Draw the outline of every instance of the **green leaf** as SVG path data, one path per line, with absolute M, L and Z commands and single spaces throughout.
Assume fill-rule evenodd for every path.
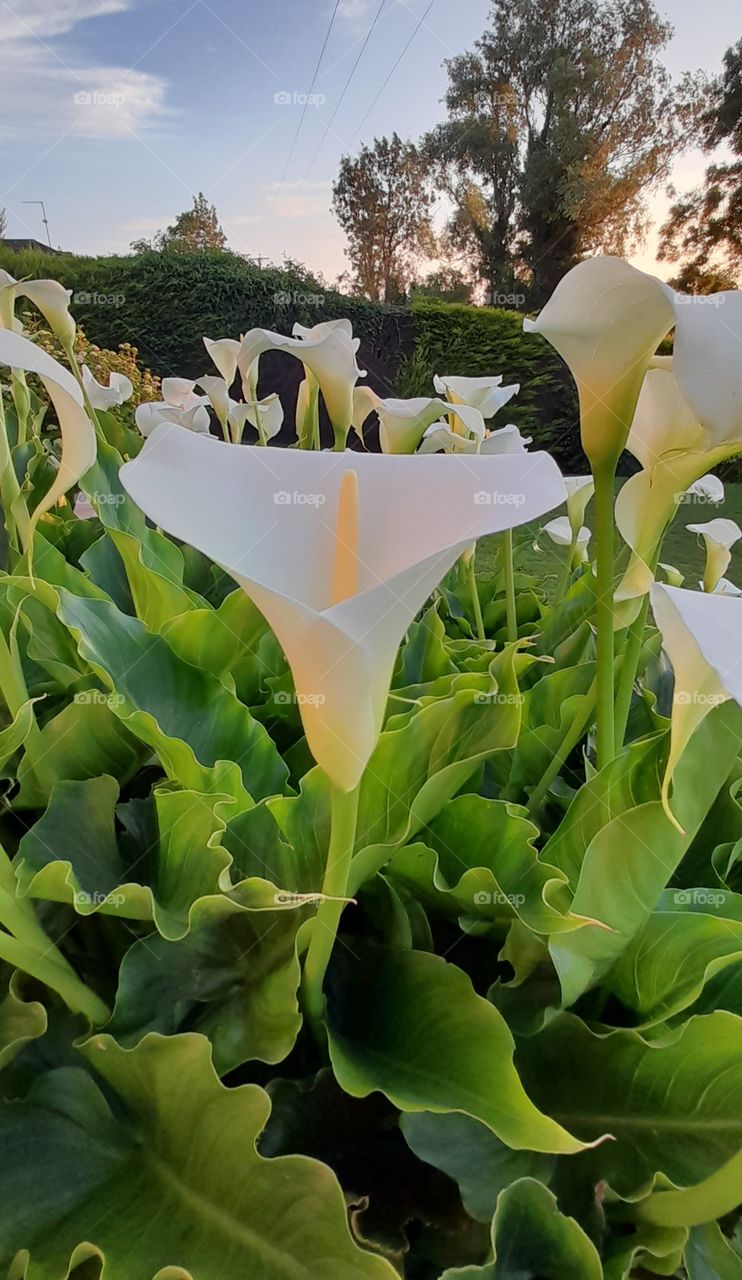
M 608 1132 L 616 1138 L 581 1158 L 591 1169 L 593 1184 L 603 1179 L 622 1197 L 635 1199 L 652 1192 L 657 1174 L 663 1175 L 663 1185 L 694 1189 L 713 1175 L 720 1175 L 721 1185 L 715 1188 L 718 1215 L 736 1205 L 741 1187 L 723 1173 L 742 1145 L 742 1020 L 725 1012 L 691 1019 L 680 1031 L 649 1043 L 633 1030 L 620 1030 L 596 1036 L 575 1015 L 563 1014 L 548 1024 L 542 1032 L 519 1042 L 517 1061 L 526 1089 L 539 1107 L 586 1141 Z M 684 1224 L 653 1216 L 651 1220 L 670 1225 Z M 659 1190 L 653 1200 L 674 1194 Z
M 742 1280 L 742 1257 L 737 1253 L 716 1224 L 711 1223 L 694 1228 L 690 1233 L 689 1241 L 684 1254 L 684 1261 L 689 1280 Z
M 670 821 L 658 796 L 612 816 L 593 836 L 585 850 L 572 906 L 573 913 L 603 922 L 609 929 L 588 925 L 583 929 L 551 939 L 550 950 L 559 975 L 565 1004 L 569 1005 L 613 964 L 647 919 L 701 824 L 722 785 L 739 750 L 740 710 L 730 702 L 711 712 L 693 736 L 675 771 L 672 804 L 682 832 Z M 570 820 L 571 808 L 564 821 L 582 840 L 592 824 L 584 818 L 578 829 Z M 543 858 L 563 864 L 555 852 L 553 839 L 547 845 Z M 605 778 L 599 787 L 608 786 Z
M 523 727 L 513 754 L 511 774 L 508 786 L 508 796 L 512 798 L 522 793 L 530 792 L 539 781 L 564 741 L 575 720 L 582 716 L 587 704 L 595 675 L 594 663 L 581 663 L 561 670 L 548 670 L 536 684 L 524 694 Z
M 11 724 L 0 730 L 0 771 L 4 770 L 8 762 L 25 742 L 34 723 L 34 699 L 29 699 L 21 705 Z
M 501 1193 L 492 1227 L 493 1262 L 482 1267 L 447 1270 L 440 1280 L 579 1280 L 603 1280 L 603 1272 L 599 1256 L 593 1244 L 576 1221 L 560 1213 L 555 1197 L 542 1183 L 531 1178 L 522 1178 Z
M 115 824 L 119 787 L 114 779 L 105 775 L 82 782 L 60 782 L 53 788 L 47 811 L 21 839 L 15 866 L 20 895 L 68 903 L 83 917 L 98 912 L 142 920 L 153 919 L 164 937 L 180 938 L 188 931 L 190 907 L 201 897 L 231 888 L 227 870 L 232 858 L 218 843 L 225 824 L 215 811 L 214 800 L 191 791 L 173 792 L 158 789 L 155 794 L 156 817 L 153 840 L 136 830 L 130 840 L 117 840 Z M 127 806 L 123 806 L 119 815 L 126 821 Z
M 229 899 L 210 897 L 198 900 L 191 911 L 189 935 L 175 942 L 153 934 L 133 944 L 122 961 L 113 1019 L 106 1029 L 121 1043 L 130 1046 L 151 1030 L 173 1035 L 184 1029 L 199 1031 L 211 1040 L 216 1068 L 222 1075 L 252 1058 L 272 1063 L 283 1061 L 293 1047 L 302 1023 L 297 1001 L 300 970 L 296 952 L 296 934 L 302 917 L 292 910 L 252 911 Z
M 489 676 L 466 675 L 454 677 L 454 691 L 450 696 L 425 698 L 407 713 L 393 717 L 381 737 L 367 767 L 361 784 L 356 851 L 350 877 L 351 895 L 389 860 L 393 852 L 429 823 L 489 757 L 516 744 L 521 720 L 521 699 L 516 676 L 517 649 L 513 645 L 491 663 Z
M 728 966 L 742 960 L 742 896 L 719 890 L 692 889 L 668 891 L 661 896 L 656 909 L 625 951 L 607 977 L 606 985 L 644 1026 L 663 1021 L 694 1003 L 709 980 Z
M 271 1103 L 263 1090 L 254 1085 L 225 1089 L 211 1066 L 208 1041 L 199 1035 L 172 1038 L 148 1037 L 134 1050 L 124 1050 L 108 1037 L 97 1036 L 81 1050 L 105 1086 L 80 1068 L 61 1069 L 41 1078 L 23 1102 L 3 1105 L 0 1115 L 4 1159 L 0 1173 L 0 1262 L 7 1267 L 18 1250 L 28 1250 L 27 1280 L 65 1280 L 72 1255 L 78 1263 L 98 1253 L 103 1260 L 102 1280 L 118 1280 L 125 1276 L 225 1280 L 395 1280 L 396 1272 L 383 1260 L 357 1248 L 351 1240 L 342 1193 L 332 1172 L 320 1163 L 297 1155 L 268 1161 L 256 1153 L 255 1142 L 268 1117 Z
M 568 1132 L 539 1113 L 524 1091 L 513 1063 L 514 1042 L 505 1022 L 494 1007 L 475 993 L 465 972 L 428 953 L 378 947 L 363 949 L 354 942 L 352 953 L 343 948 L 335 955 L 329 979 L 328 1024 L 331 1062 L 339 1084 L 354 1097 L 366 1097 L 375 1090 L 383 1092 L 402 1112 L 461 1112 L 482 1121 L 509 1146 L 547 1152 L 573 1153 L 584 1148 Z
M 177 656 L 162 636 L 150 633 L 142 623 L 119 612 L 111 602 L 78 599 L 64 589 L 59 592 L 59 615 L 77 638 L 81 654 L 116 696 L 111 705 L 130 731 L 155 750 L 167 775 L 187 787 L 204 793 L 229 792 L 246 808 L 252 801 L 282 791 L 288 772 L 267 732 L 225 686 L 207 670 L 195 667 Z
M 126 727 L 113 711 L 108 696 L 99 689 L 79 691 L 70 703 L 41 727 L 32 762 L 24 757 L 18 769 L 19 793 L 14 802 L 14 808 L 41 808 L 48 802 L 52 789 L 57 782 L 64 780 L 82 781 L 108 773 L 122 783 L 130 779 L 148 754 L 147 749 Z
M 533 1177 L 547 1183 L 554 1160 L 540 1153 L 510 1149 L 483 1123 L 461 1113 L 435 1114 L 431 1112 L 402 1115 L 400 1125 L 408 1144 L 419 1158 L 453 1178 L 458 1185 L 463 1205 L 471 1216 L 479 1221 L 489 1223 L 495 1213 L 498 1195 L 512 1183 L 523 1177 Z
M 0 1069 L 5 1067 L 28 1042 L 43 1035 L 47 1026 L 47 1014 L 42 1004 L 36 1001 L 30 1002 L 23 999 L 18 988 L 20 976 L 18 972 L 13 971 L 0 1000 Z
M 476 795 L 463 795 L 451 800 L 421 834 L 421 842 L 406 846 L 392 858 L 387 873 L 430 904 L 444 907 L 453 913 L 488 920 L 508 920 L 518 916 L 532 931 L 543 934 L 576 927 L 584 922 L 570 918 L 571 894 L 564 873 L 539 861 L 533 844 L 539 830 L 517 806 Z

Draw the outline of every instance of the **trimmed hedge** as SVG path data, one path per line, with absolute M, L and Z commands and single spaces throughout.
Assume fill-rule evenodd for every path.
M 73 291 L 73 312 L 93 343 L 111 349 L 126 341 L 138 347 L 142 362 L 160 376 L 177 375 L 195 378 L 210 369 L 201 338 L 235 336 L 256 325 L 289 333 L 296 320 L 307 325 L 347 315 L 361 341 L 359 364 L 368 371 L 368 382 L 380 395 L 431 395 L 433 374 L 503 375 L 505 382 L 519 381 L 522 390 L 503 416 L 534 437 L 534 444 L 550 449 L 567 470 L 584 469 L 579 444 L 576 393 L 567 369 L 542 337 L 523 333 L 521 315 L 509 311 L 419 300 L 408 306 L 386 307 L 328 289 L 297 264 L 261 269 L 230 253 L 148 252 L 136 255 L 89 258 L 67 254 L 49 255 L 36 251 L 14 252 L 0 245 L 0 265 L 18 277 L 55 277 Z M 277 390 L 284 400 L 287 420 L 292 420 L 292 400 L 301 375 L 301 365 L 278 355 L 262 362 L 261 390 Z

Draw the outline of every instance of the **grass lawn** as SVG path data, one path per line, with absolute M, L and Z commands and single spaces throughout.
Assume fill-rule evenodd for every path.
M 709 503 L 690 503 L 681 505 L 664 542 L 662 561 L 673 565 L 686 575 L 684 586 L 696 589 L 704 570 L 705 556 L 702 539 L 697 535 L 688 532 L 685 526 L 690 523 L 704 523 L 718 517 L 724 517 L 736 521 L 742 529 L 742 483 L 725 485 L 725 501 L 717 505 Z M 554 545 L 545 534 L 540 541 L 540 552 L 534 550 L 533 546 L 541 527 L 556 515 L 564 515 L 566 507 L 543 520 L 515 531 L 516 569 L 538 577 L 548 594 L 555 587 L 566 549 Z M 497 538 L 486 538 L 478 543 L 477 570 L 484 578 L 492 571 L 497 543 Z M 725 576 L 742 588 L 742 539 L 732 550 L 732 558 Z M 587 509 L 587 523 L 591 526 L 592 502 Z M 617 492 L 623 482 L 619 480 Z

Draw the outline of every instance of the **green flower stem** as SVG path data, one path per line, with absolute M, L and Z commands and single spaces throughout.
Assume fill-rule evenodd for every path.
M 476 542 L 471 547 L 462 557 L 462 561 L 465 571 L 474 619 L 477 638 L 481 641 L 485 640 L 486 636 L 480 600 L 476 578 Z
M 329 847 L 322 888 L 323 899 L 319 904 L 304 965 L 301 991 L 303 1009 L 308 1022 L 317 1037 L 321 1038 L 321 1027 L 325 1010 L 323 983 L 334 945 L 346 895 L 355 840 L 360 789 L 360 784 L 352 792 L 345 792 L 330 782 L 331 806 L 331 830 Z
M 645 630 L 649 605 L 649 596 L 645 595 L 638 614 L 628 631 L 616 693 L 615 708 L 615 749 L 618 754 L 623 747 L 631 705 L 632 697 Z
M 30 519 L 13 465 L 7 429 L 2 390 L 0 386 L 0 500 L 2 504 L 5 524 L 10 547 L 18 554 L 29 545 L 30 538 Z
M 72 372 L 81 389 L 85 408 L 99 436 L 105 438 L 96 412 L 90 400 L 83 381 L 82 372 L 74 350 L 73 342 L 63 342 L 62 345 Z
M 319 384 L 311 371 L 305 368 L 308 392 L 307 418 L 304 430 L 304 437 L 308 442 L 306 447 L 315 451 L 319 451 L 321 447 L 320 434 L 319 402 Z
M 539 782 L 530 795 L 527 806 L 529 812 L 534 813 L 538 810 L 552 783 L 559 774 L 570 754 L 578 744 L 588 728 L 595 706 L 597 683 L 597 677 L 585 695 L 585 702 L 582 711 L 576 716 Z
M 508 642 L 513 644 L 518 638 L 514 567 L 513 540 L 512 530 L 507 530 L 503 536 L 503 558 L 505 585 L 506 615 L 507 632 Z
M 594 471 L 595 491 L 594 497 L 596 548 L 596 607 L 595 616 L 597 636 L 597 767 L 602 770 L 614 757 L 614 613 L 613 602 L 614 580 L 614 495 L 615 461 Z
M 26 442 L 28 431 L 28 424 L 30 416 L 30 396 L 23 371 L 12 371 L 11 380 L 11 390 L 16 411 L 17 425 L 17 441 L 19 445 Z
M 573 567 L 573 564 L 578 542 L 579 530 L 572 532 L 571 540 L 563 567 L 557 583 L 554 598 L 555 604 L 559 602 L 567 590 Z

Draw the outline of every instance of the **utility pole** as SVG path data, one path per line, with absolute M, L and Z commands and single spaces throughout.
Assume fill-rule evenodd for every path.
M 20 203 L 27 204 L 40 205 L 42 212 L 42 223 L 44 224 L 46 232 L 48 244 L 50 249 L 53 247 L 52 244 L 49 229 L 49 225 L 46 213 L 44 201 L 40 200 L 31 201 L 27 200 Z

